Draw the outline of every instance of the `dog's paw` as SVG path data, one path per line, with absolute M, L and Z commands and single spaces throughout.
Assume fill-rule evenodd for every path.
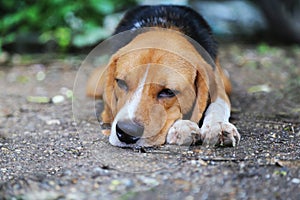
M 187 120 L 177 120 L 170 128 L 167 135 L 167 143 L 171 144 L 186 145 L 190 145 L 196 142 L 200 139 L 200 129 L 198 125 L 194 122 Z
M 216 122 L 218 123 L 208 124 L 203 124 L 203 125 L 200 130 L 202 140 L 204 145 L 211 145 L 230 146 L 237 146 L 240 140 L 240 135 L 235 126 L 229 122 Z
M 110 123 L 106 123 L 100 122 L 101 133 L 104 135 L 109 136 L 111 132 L 111 124 Z
M 109 136 L 111 132 L 111 130 L 101 130 L 101 133 L 106 136 Z

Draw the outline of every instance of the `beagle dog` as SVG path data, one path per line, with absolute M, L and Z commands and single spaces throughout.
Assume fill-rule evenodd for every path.
M 122 147 L 143 147 L 156 146 L 166 144 L 190 145 L 199 142 L 210 145 L 222 145 L 235 146 L 239 143 L 240 135 L 235 126 L 229 122 L 230 112 L 230 102 L 228 96 L 231 91 L 231 85 L 227 75 L 220 66 L 217 56 L 217 45 L 211 33 L 210 28 L 201 15 L 186 6 L 161 5 L 155 6 L 139 6 L 127 12 L 115 30 L 114 35 L 127 31 L 147 30 L 133 35 L 111 58 L 106 68 L 97 68 L 90 77 L 87 84 L 87 96 L 103 99 L 104 109 L 101 114 L 102 127 L 109 125 L 109 128 L 102 128 L 102 133 L 109 136 L 109 141 L 112 145 Z

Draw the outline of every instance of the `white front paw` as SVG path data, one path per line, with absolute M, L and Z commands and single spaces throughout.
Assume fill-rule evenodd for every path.
M 208 145 L 235 146 L 239 143 L 240 139 L 240 135 L 235 126 L 229 122 L 214 122 L 216 123 L 205 124 L 205 122 L 201 128 L 201 136 L 203 143 L 204 144 Z
M 187 120 L 177 120 L 170 128 L 167 135 L 167 143 L 171 144 L 186 145 L 190 145 L 194 143 L 198 140 L 200 139 L 200 129 L 198 125 L 194 122 Z

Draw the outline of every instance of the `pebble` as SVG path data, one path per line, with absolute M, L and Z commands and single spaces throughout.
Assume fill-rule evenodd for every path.
M 109 184 L 108 188 L 113 191 L 117 190 L 119 184 L 120 186 L 121 182 L 118 180 L 112 180 L 110 186 Z
M 65 97 L 61 95 L 57 95 L 53 97 L 52 97 L 51 101 L 55 104 L 62 103 L 65 99 Z
M 129 179 L 124 179 L 123 181 L 127 189 L 128 188 L 132 188 L 134 185 L 134 184 L 133 180 Z
M 107 175 L 109 174 L 109 171 L 101 168 L 99 167 L 97 167 L 93 169 L 91 177 L 94 178 L 96 178 L 100 176 Z
M 36 75 L 36 79 L 39 81 L 43 81 L 45 79 L 46 75 L 43 71 L 39 71 Z
M 67 169 L 66 171 L 65 169 L 62 173 L 62 176 L 71 176 L 72 175 L 72 171 Z
M 65 87 L 63 87 L 60 89 L 60 93 L 64 95 L 68 98 L 72 98 L 73 96 L 73 91 Z
M 194 200 L 194 197 L 190 195 L 190 196 L 185 197 L 185 200 Z
M 206 162 L 201 159 L 199 160 L 192 160 L 190 161 L 191 165 L 198 166 L 198 167 L 201 166 L 207 166 L 207 162 Z
M 7 172 L 7 169 L 5 168 L 1 168 L 1 172 L 3 173 Z
M 0 55 L 0 62 L 1 64 L 7 62 L 9 58 L 9 54 L 7 52 L 3 51 L 2 52 Z
M 293 178 L 291 181 L 291 182 L 296 184 L 300 184 L 300 179 L 298 178 Z
M 268 179 L 272 176 L 270 174 L 266 174 L 265 177 L 267 179 Z
M 76 191 L 75 191 L 72 193 L 67 194 L 65 199 L 72 200 L 78 200 L 87 199 L 87 197 L 82 193 L 80 193 Z M 63 197 L 62 199 L 64 199 Z
M 131 179 L 125 178 L 124 179 L 116 180 L 116 179 L 111 181 L 110 185 L 107 187 L 112 191 L 119 191 L 127 189 L 134 187 L 134 183 Z
M 21 150 L 19 149 L 15 149 L 15 151 L 17 154 L 21 153 Z
M 62 194 L 58 193 L 59 192 L 49 191 L 35 191 L 31 192 L 28 192 L 24 197 L 24 199 L 38 200 L 39 199 L 58 199 L 62 197 Z
M 1 151 L 4 153 L 8 153 L 9 151 L 9 149 L 5 147 L 1 147 Z
M 20 166 L 16 166 L 17 171 L 18 170 L 22 170 L 22 166 L 18 165 Z
M 142 176 L 139 177 L 142 182 L 148 186 L 153 187 L 160 185 L 159 184 L 159 183 L 156 179 L 148 177 Z
M 191 165 L 197 165 L 197 161 L 196 160 L 192 160 L 190 161 Z
M 47 120 L 46 123 L 48 125 L 60 125 L 60 121 L 57 119 L 50 119 L 52 120 Z

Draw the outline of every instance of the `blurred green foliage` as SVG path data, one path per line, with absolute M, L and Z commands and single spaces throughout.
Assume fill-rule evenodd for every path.
M 0 0 L 0 52 L 4 44 L 5 45 L 10 44 L 16 41 L 19 36 L 24 36 L 21 38 L 30 38 L 33 34 L 37 36 L 37 40 L 41 45 L 53 40 L 60 48 L 60 50 L 66 50 L 71 46 L 81 47 L 87 45 L 93 45 L 108 35 L 102 27 L 105 16 L 128 8 L 136 4 L 136 0 L 39 0 Z

